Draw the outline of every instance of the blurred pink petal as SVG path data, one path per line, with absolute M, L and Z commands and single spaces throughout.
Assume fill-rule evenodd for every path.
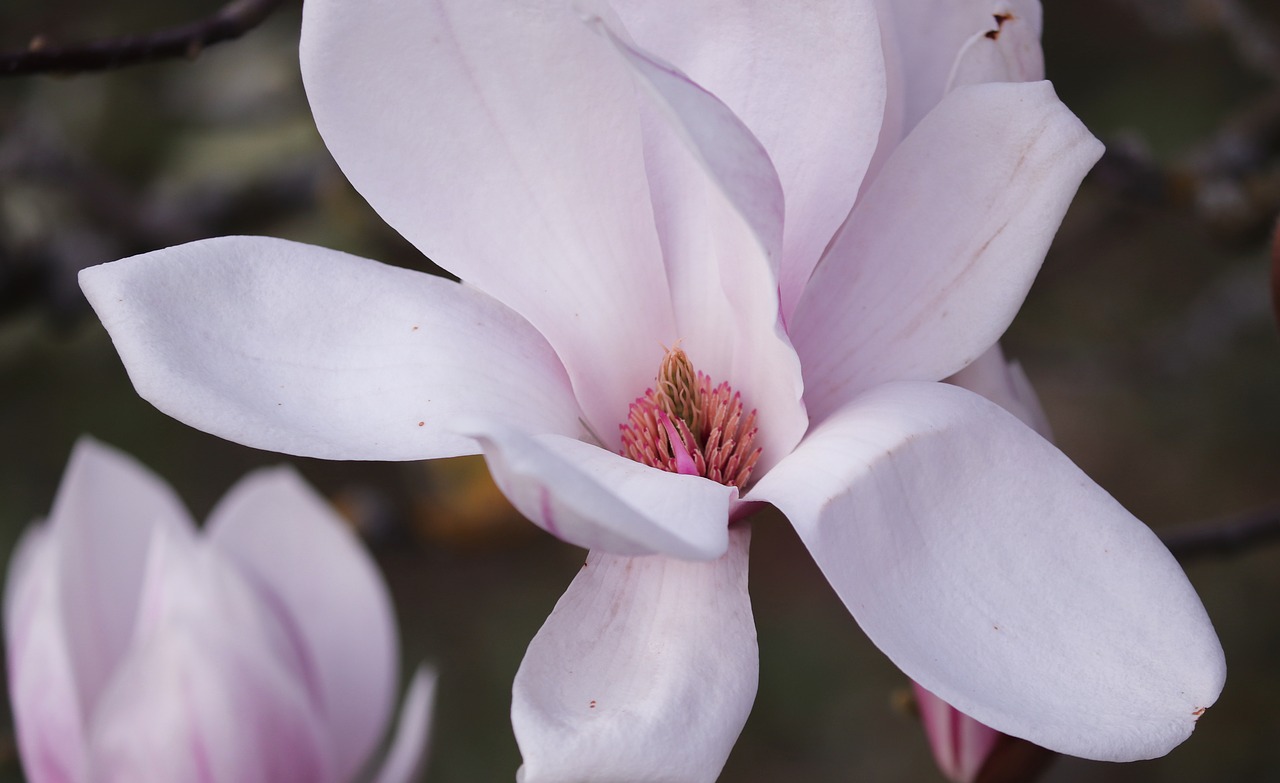
M 135 460 L 85 437 L 76 444 L 54 502 L 48 528 L 55 550 L 55 567 L 59 586 L 59 604 L 85 718 L 131 643 L 148 549 L 156 529 L 192 531 L 194 524 L 181 501 L 166 484 Z
M 973 783 L 985 763 L 1003 735 L 958 711 L 917 683 L 913 683 L 913 690 L 925 731 L 936 763 L 945 776 L 953 783 Z
M 386 729 L 398 665 L 397 642 L 389 598 L 371 560 L 333 512 L 289 470 L 263 470 L 237 485 L 216 511 L 205 533 L 198 532 L 167 485 L 128 456 L 86 438 L 77 443 L 49 523 L 31 528 L 13 557 L 5 597 L 5 628 L 11 692 L 23 766 L 32 781 L 224 781 L 228 783 L 323 783 L 352 780 L 365 765 Z M 400 759 L 420 755 L 408 738 L 425 747 L 424 699 L 419 684 L 405 729 L 396 751 Z
M 419 666 L 412 678 L 405 694 L 389 749 L 374 779 L 374 783 L 410 783 L 419 779 L 427 757 L 437 681 L 437 674 L 424 666 Z
M 290 630 L 298 635 L 298 645 L 306 655 L 300 672 L 327 729 L 338 779 L 350 779 L 361 767 L 384 734 L 393 709 L 398 675 L 398 638 L 391 600 L 374 563 L 361 553 L 359 542 L 337 513 L 290 468 L 276 468 L 254 472 L 235 485 L 212 513 L 206 527 L 207 542 L 247 575 L 264 598 L 291 619 Z
M 90 765 L 94 780 L 144 783 L 189 780 L 225 783 L 301 783 L 339 780 L 333 767 L 331 736 L 323 728 L 301 672 L 303 650 L 294 648 L 285 628 L 241 572 L 196 538 L 194 530 L 170 531 L 160 528 L 153 534 L 133 642 L 93 710 L 90 725 Z
M 6 582 L 4 623 L 9 691 L 15 722 L 18 749 L 27 779 L 33 783 L 83 783 L 88 780 L 82 701 L 78 691 L 61 608 L 56 547 L 51 544 L 49 530 L 44 525 L 27 529 L 11 558 Z

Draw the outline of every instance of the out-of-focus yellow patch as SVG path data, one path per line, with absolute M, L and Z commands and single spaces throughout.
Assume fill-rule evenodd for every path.
M 420 490 L 414 493 L 410 524 L 416 534 L 430 543 L 459 547 L 485 549 L 524 545 L 541 534 L 536 527 L 524 519 L 502 494 L 493 481 L 482 456 L 471 456 L 430 461 L 413 467 L 426 475 Z

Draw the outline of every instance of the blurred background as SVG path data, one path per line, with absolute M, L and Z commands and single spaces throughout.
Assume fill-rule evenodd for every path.
M 1111 150 L 1080 191 L 1026 306 L 1004 341 L 1040 393 L 1060 446 L 1096 480 L 1157 531 L 1262 510 L 1280 514 L 1280 350 L 1268 292 L 1268 243 L 1280 202 L 1280 4 L 1267 0 L 1078 0 L 1047 4 L 1045 46 L 1049 74 L 1064 100 Z M 0 79 L 0 554 L 6 556 L 24 526 L 47 513 L 73 441 L 86 432 L 133 454 L 172 483 L 199 518 L 244 471 L 284 459 L 205 436 L 161 415 L 133 393 L 114 349 L 74 283 L 78 268 L 188 240 L 235 233 L 278 235 L 425 270 L 431 265 L 384 225 L 348 185 L 319 141 L 303 95 L 296 58 L 301 4 L 291 1 L 245 38 L 209 48 L 192 63 L 179 59 L 114 72 Z M 442 672 L 428 780 L 437 783 L 512 780 L 519 758 L 508 720 L 511 681 L 527 644 L 581 564 L 582 554 L 522 521 L 491 487 L 481 461 L 465 459 L 429 464 L 292 462 L 352 518 L 382 565 L 398 606 L 406 669 L 426 658 Z M 863 636 L 782 519 L 770 516 L 756 523 L 751 580 L 762 654 L 759 700 L 722 777 L 726 781 L 935 781 L 926 742 L 904 702 L 907 681 Z M 1280 772 L 1280 546 L 1257 546 L 1240 555 L 1199 557 L 1186 563 L 1226 647 L 1230 674 L 1226 691 L 1189 741 L 1165 759 L 1123 766 L 1059 759 L 1047 781 L 1273 781 Z M 219 0 L 6 0 L 0 4 L 0 51 L 22 50 L 37 33 L 59 44 L 155 30 L 206 16 Z M 0 781 L 21 780 L 8 716 L 0 718 Z

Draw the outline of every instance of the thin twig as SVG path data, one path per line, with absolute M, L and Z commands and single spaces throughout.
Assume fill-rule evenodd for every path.
M 1273 312 L 1278 326 L 1280 326 L 1280 220 L 1277 220 L 1272 239 L 1271 250 L 1271 291 Z
M 284 0 L 232 0 L 213 15 L 195 22 L 149 34 L 116 37 L 65 47 L 52 45 L 42 36 L 35 37 L 25 51 L 0 53 L 0 76 L 14 76 L 41 73 L 69 73 L 106 70 L 165 59 L 196 57 L 204 48 L 217 43 L 237 38 L 257 26 L 282 4 Z
M 1162 536 L 1165 543 L 1173 554 L 1182 562 L 1209 556 L 1226 556 L 1236 554 L 1263 544 L 1280 541 L 1280 506 L 1271 506 L 1236 516 L 1207 523 L 1198 522 L 1173 529 Z

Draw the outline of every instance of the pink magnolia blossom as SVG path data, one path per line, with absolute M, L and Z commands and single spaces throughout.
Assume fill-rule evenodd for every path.
M 48 522 L 29 529 L 10 562 L 3 606 L 9 683 L 23 768 L 32 783 L 220 781 L 226 783 L 337 783 L 355 779 L 384 735 L 394 704 L 399 661 L 391 601 L 373 563 L 331 509 L 291 469 L 264 469 L 243 479 L 225 496 L 200 532 L 170 488 L 134 459 L 84 438 L 73 453 Z M 406 783 L 416 774 L 426 741 L 434 679 L 420 669 L 405 700 L 395 740 L 375 779 L 380 783 Z
M 303 22 L 301 70 L 324 142 L 354 185 L 389 223 L 462 284 L 284 240 L 235 236 L 179 246 L 86 270 L 80 278 L 142 396 L 186 423 L 249 446 L 325 458 L 409 460 L 483 453 L 501 489 L 532 522 L 592 553 L 530 647 L 515 682 L 512 716 L 526 781 L 715 779 L 754 701 L 759 661 L 746 586 L 748 528 L 735 522 L 761 502 L 781 509 L 865 632 L 910 677 L 984 724 L 1069 754 L 1114 760 L 1159 756 L 1184 739 L 1223 686 L 1223 653 L 1196 594 L 1159 540 L 1051 445 L 997 405 L 943 380 L 991 347 L 1017 312 L 1076 188 L 1102 148 L 1044 83 L 980 83 L 1038 66 L 1038 6 L 1030 2 L 876 3 L 866 0 L 754 3 L 743 0 L 377 0 L 307 0 Z

